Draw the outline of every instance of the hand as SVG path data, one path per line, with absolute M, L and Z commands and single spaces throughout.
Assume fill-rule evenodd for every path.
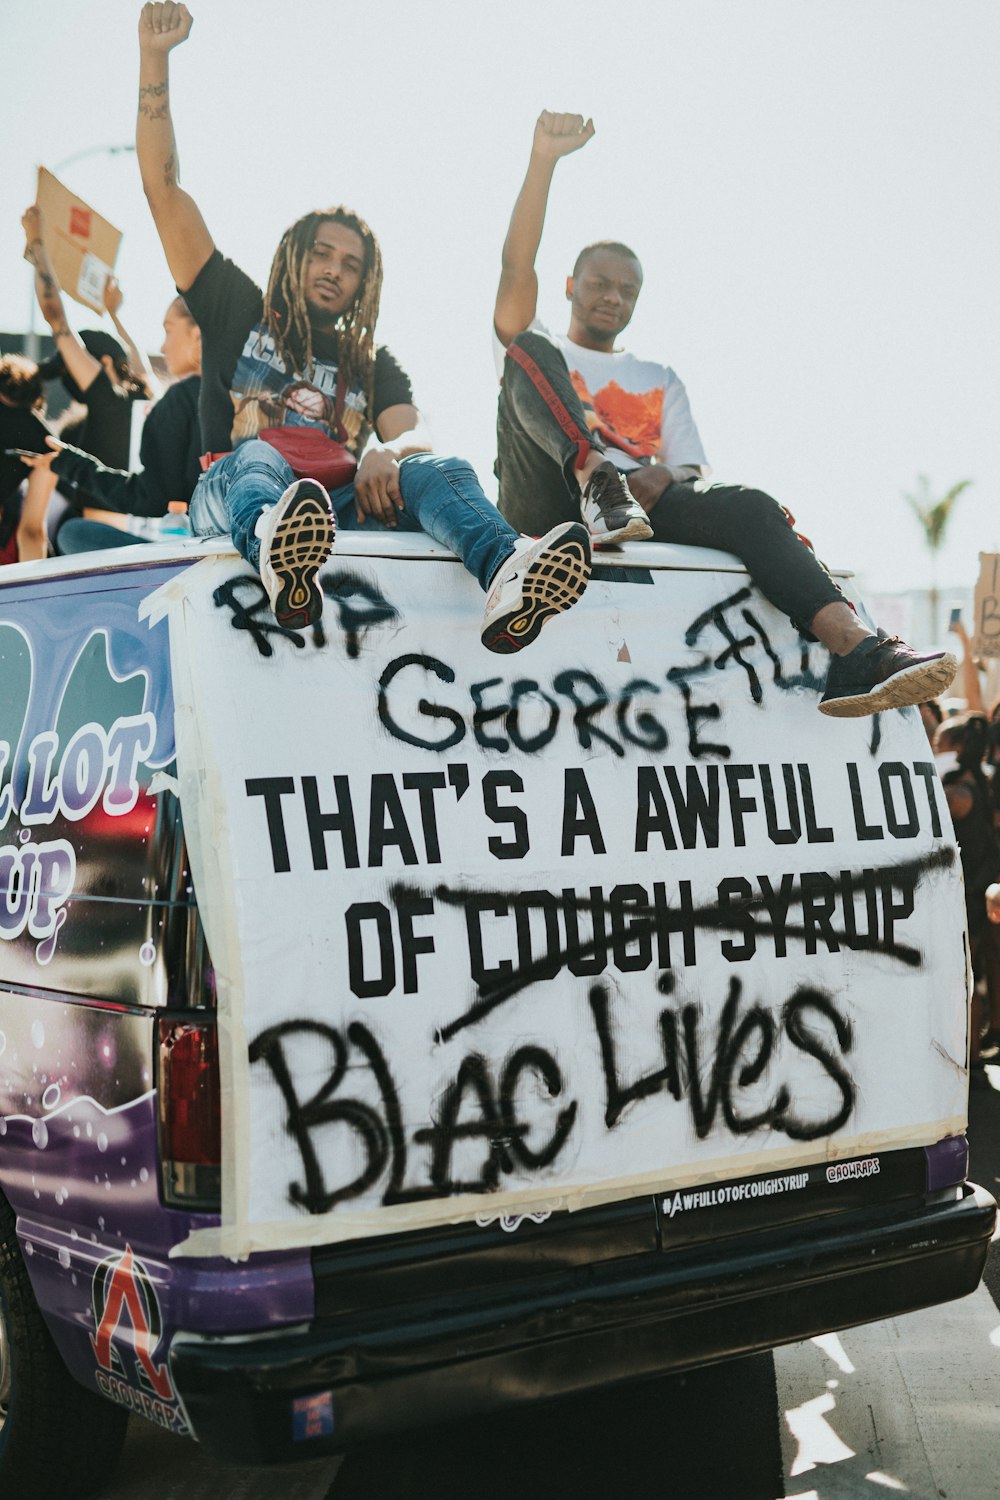
M 21 220 L 28 246 L 38 242 L 44 242 L 44 216 L 41 209 L 36 203 L 25 210 Z
M 969 635 L 960 615 L 953 623 L 949 620 L 949 630 L 957 635 L 962 642 L 967 646 L 969 642 Z
M 396 527 L 396 510 L 404 507 L 399 484 L 399 463 L 388 450 L 375 448 L 366 452 L 359 465 L 355 479 L 355 497 L 358 522 L 362 524 L 368 515 L 389 527 Z
M 593 121 L 589 119 L 585 122 L 582 115 L 542 111 L 535 126 L 532 148 L 533 155 L 554 161 L 579 149 L 591 139 L 595 132 Z
M 986 910 L 989 921 L 995 924 L 1000 923 L 1000 884 L 994 883 L 988 887 L 985 893 Z
M 123 302 L 123 294 L 118 280 L 114 276 L 110 276 L 106 279 L 103 297 L 104 305 L 107 312 L 113 317 L 119 312 Z
M 142 8 L 139 24 L 139 38 L 141 50 L 165 54 L 187 39 L 193 24 L 193 17 L 185 4 L 178 4 L 168 0 L 168 3 L 147 3 Z
M 650 513 L 673 482 L 672 475 L 667 467 L 657 464 L 635 468 L 625 475 L 630 491 L 646 513 Z
M 54 437 L 48 436 L 45 441 L 51 452 L 34 454 L 27 456 L 22 456 L 21 461 L 25 466 L 33 470 L 42 470 L 49 469 L 53 461 L 60 452 L 64 451 L 66 446 Z

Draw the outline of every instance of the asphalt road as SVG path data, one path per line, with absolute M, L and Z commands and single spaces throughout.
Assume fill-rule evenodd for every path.
M 964 1301 L 699 1372 L 412 1434 L 356 1450 L 342 1459 L 282 1469 L 241 1470 L 215 1464 L 194 1445 L 133 1418 L 121 1470 L 101 1500 L 509 1500 L 613 1500 L 659 1494 L 675 1500 L 883 1500 L 894 1491 L 916 1500 L 993 1500 L 1000 1488 L 1000 1243 L 992 1248 L 983 1287 Z M 972 1092 L 970 1104 L 971 1177 L 1000 1198 L 1000 1067 L 995 1067 Z

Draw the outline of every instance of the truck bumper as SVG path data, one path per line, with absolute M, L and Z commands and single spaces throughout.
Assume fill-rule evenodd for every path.
M 577 1271 L 380 1309 L 378 1313 L 318 1321 L 306 1328 L 229 1340 L 178 1335 L 170 1351 L 171 1372 L 196 1437 L 217 1457 L 244 1463 L 312 1459 L 385 1433 L 695 1367 L 958 1298 L 976 1289 L 996 1222 L 997 1205 L 987 1192 L 966 1183 L 955 1200 L 855 1211 L 816 1224 L 736 1235 L 689 1251 L 660 1251 Z

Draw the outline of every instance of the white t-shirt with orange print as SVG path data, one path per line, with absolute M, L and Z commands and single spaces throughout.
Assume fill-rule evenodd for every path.
M 674 470 L 688 466 L 699 469 L 702 478 L 711 473 L 690 408 L 684 384 L 672 369 L 624 351 L 608 353 L 585 348 L 551 331 L 536 318 L 529 329 L 547 335 L 562 352 L 591 429 L 604 440 L 608 458 L 623 472 L 650 461 L 661 463 Z M 506 350 L 494 331 L 493 342 L 498 375 L 502 378 Z

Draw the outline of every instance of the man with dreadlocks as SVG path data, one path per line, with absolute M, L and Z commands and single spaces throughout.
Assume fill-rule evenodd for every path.
M 169 100 L 168 57 L 190 32 L 193 17 L 183 3 L 147 3 L 141 11 L 137 151 L 144 187 L 171 272 L 202 332 L 203 360 L 200 418 L 208 465 L 191 500 L 192 527 L 199 535 L 230 534 L 240 554 L 258 570 L 279 624 L 298 630 L 320 619 L 323 601 L 316 575 L 332 549 L 335 523 L 345 528 L 383 526 L 424 531 L 456 552 L 487 593 L 482 639 L 489 650 L 511 653 L 532 642 L 548 619 L 577 602 L 589 578 L 590 550 L 587 529 L 577 522 L 560 523 L 537 542 L 523 541 L 485 496 L 469 464 L 435 455 L 412 397 L 410 381 L 388 349 L 373 342 L 383 275 L 378 240 L 362 218 L 341 206 L 305 215 L 285 232 L 276 252 L 265 293 L 217 250 L 196 203 L 180 186 Z

